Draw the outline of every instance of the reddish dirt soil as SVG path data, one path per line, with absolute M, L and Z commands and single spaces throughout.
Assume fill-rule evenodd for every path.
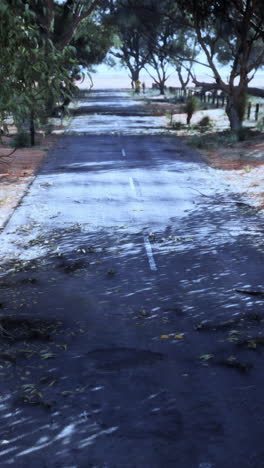
M 2 230 L 28 187 L 50 148 L 55 144 L 56 136 L 50 136 L 45 138 L 39 137 L 37 140 L 37 145 L 34 147 L 19 149 L 15 149 L 10 146 L 9 138 L 3 138 L 0 147 L 0 228 Z
M 37 145 L 34 147 L 15 149 L 7 145 L 9 140 L 5 140 L 3 145 L 0 146 L 0 182 L 4 179 L 10 179 L 28 177 L 34 175 L 46 154 L 55 141 L 55 137 L 51 136 L 37 141 Z
M 198 150 L 212 167 L 224 170 L 240 170 L 247 166 L 254 168 L 264 164 L 264 136 L 259 136 L 259 137 L 248 140 L 212 150 Z

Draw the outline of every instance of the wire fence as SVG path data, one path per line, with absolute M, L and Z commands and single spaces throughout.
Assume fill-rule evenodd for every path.
M 179 87 L 170 87 L 166 89 L 168 89 L 170 93 L 175 95 L 176 99 L 180 101 L 184 101 L 188 98 L 192 96 L 198 97 L 204 105 L 208 104 L 215 108 L 223 108 L 226 106 L 228 98 L 226 94 L 218 90 L 210 91 L 205 91 L 201 88 L 187 88 L 183 89 Z M 260 102 L 258 103 L 249 101 L 246 106 L 245 117 L 248 120 L 253 120 L 258 121 L 263 115 L 264 104 Z

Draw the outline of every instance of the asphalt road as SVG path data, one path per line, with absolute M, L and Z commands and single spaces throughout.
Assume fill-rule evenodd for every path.
M 81 130 L 78 118 L 71 123 L 68 134 L 61 137 L 1 236 L 1 277 L 0 281 L 2 316 L 19 318 L 22 322 L 7 321 L 1 344 L 0 466 L 74 468 L 262 468 L 264 456 L 263 440 L 263 296 L 244 294 L 241 290 L 263 291 L 263 218 L 233 194 L 222 173 L 208 167 L 198 154 L 186 147 L 174 136 L 133 134 L 133 127 L 123 117 L 122 126 L 117 128 L 114 114 L 108 128 L 97 126 L 95 134 L 90 126 Z M 131 107 L 131 97 L 119 96 L 120 106 Z M 104 111 L 100 98 L 96 112 Z M 116 97 L 107 92 L 108 101 L 115 101 Z M 91 106 L 96 107 L 96 93 Z

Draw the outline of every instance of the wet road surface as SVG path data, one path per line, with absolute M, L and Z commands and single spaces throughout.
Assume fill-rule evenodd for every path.
M 190 468 L 259 468 L 263 466 L 263 350 L 263 296 L 244 294 L 243 290 L 263 291 L 263 219 L 232 192 L 232 188 L 225 183 L 222 172 L 208 168 L 203 160 L 174 137 L 160 135 L 138 135 L 141 125 L 129 117 L 122 117 L 122 128 L 117 128 L 114 116 L 108 126 L 86 127 L 77 117 L 71 123 L 68 134 L 60 139 L 1 236 L 2 272 L 0 282 L 2 315 L 21 318 L 22 333 L 9 321 L 2 336 L 1 367 L 1 443 L 0 466 L 33 467 L 161 468 L 165 467 Z M 108 92 L 108 102 L 118 101 L 121 107 L 135 106 L 123 92 L 119 97 Z M 104 110 L 101 94 L 91 100 L 99 113 Z

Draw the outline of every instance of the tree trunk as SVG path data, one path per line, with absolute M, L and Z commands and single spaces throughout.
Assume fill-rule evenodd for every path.
M 31 146 L 34 146 L 35 144 L 35 128 L 34 115 L 35 114 L 31 113 L 30 124 L 30 138 Z
M 189 75 L 186 80 L 187 81 L 184 81 L 183 76 L 181 72 L 181 67 L 177 67 L 176 69 L 178 76 L 181 86 L 181 89 L 184 90 L 185 90 L 189 82 Z
M 137 80 L 138 82 L 139 78 L 139 70 L 136 69 L 136 70 L 131 71 L 131 79 L 132 77 L 131 83 L 132 89 L 135 89 L 135 84 Z
M 160 94 L 163 95 L 165 94 L 165 83 L 163 82 L 159 82 L 159 83 L 158 87 L 159 85 Z
M 246 99 L 245 97 L 247 93 L 243 92 L 238 95 L 229 95 L 227 101 L 226 110 L 225 108 L 230 124 L 231 130 L 236 133 L 237 133 L 238 135 L 242 128 L 244 116 Z

